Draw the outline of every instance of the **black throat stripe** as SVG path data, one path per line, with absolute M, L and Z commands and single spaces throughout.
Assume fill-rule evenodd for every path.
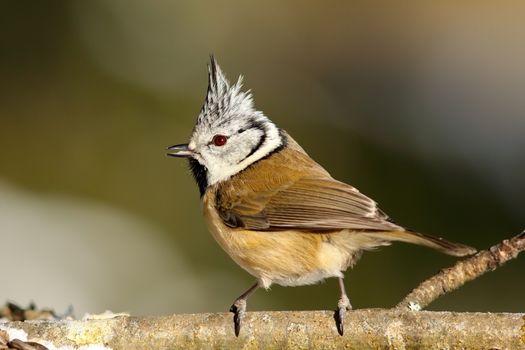
M 195 159 L 190 157 L 189 162 L 189 166 L 193 176 L 199 188 L 201 198 L 204 194 L 208 186 L 207 173 L 207 168 L 202 165 Z

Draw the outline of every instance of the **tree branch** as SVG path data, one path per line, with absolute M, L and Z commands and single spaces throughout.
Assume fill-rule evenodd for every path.
M 345 336 L 339 336 L 333 321 L 333 312 L 325 311 L 299 312 L 248 312 L 240 338 L 234 336 L 231 314 L 190 314 L 165 317 L 119 317 L 102 320 L 74 321 L 31 321 L 0 324 L 0 328 L 14 334 L 23 330 L 31 341 L 37 342 L 51 349 L 68 346 L 75 348 L 83 346 L 98 344 L 98 349 L 166 349 L 181 348 L 188 349 L 217 348 L 234 349 L 238 348 L 263 349 L 327 348 L 366 349 L 390 348 L 401 349 L 461 348 L 476 349 L 525 349 L 525 314 L 485 313 L 417 312 L 402 312 L 394 310 L 368 309 L 347 313 Z
M 501 266 L 509 260 L 516 258 L 519 253 L 525 250 L 525 231 L 509 240 L 505 240 L 487 250 L 482 251 L 471 257 L 458 262 L 452 267 L 441 270 L 439 273 L 423 282 L 403 299 L 395 308 L 399 309 L 419 310 L 424 308 L 441 296 L 460 287 L 466 283 L 475 279 L 485 273 L 496 269 Z

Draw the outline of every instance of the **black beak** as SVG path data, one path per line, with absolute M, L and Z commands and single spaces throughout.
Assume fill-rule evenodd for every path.
M 168 156 L 185 158 L 189 158 L 193 157 L 193 152 L 189 149 L 188 144 L 181 144 L 177 145 L 171 146 L 167 148 L 168 152 L 167 154 Z

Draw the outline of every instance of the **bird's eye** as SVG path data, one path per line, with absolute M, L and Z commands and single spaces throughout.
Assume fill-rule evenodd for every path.
M 227 142 L 227 137 L 224 135 L 222 135 L 218 134 L 213 137 L 212 141 L 215 146 L 222 146 L 226 144 Z

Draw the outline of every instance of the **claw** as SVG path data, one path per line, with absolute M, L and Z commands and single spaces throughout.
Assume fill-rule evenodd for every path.
M 338 332 L 342 337 L 344 333 L 344 320 L 346 312 L 346 309 L 342 308 L 339 308 L 335 310 L 334 317 L 336 323 L 336 327 Z
M 336 323 L 336 327 L 338 331 L 338 333 L 342 336 L 344 333 L 344 321 L 346 313 L 347 310 L 351 310 L 352 307 L 348 298 L 345 294 L 339 299 L 338 304 L 338 308 L 335 310 L 334 317 Z
M 233 322 L 234 320 L 234 329 L 236 337 L 238 337 L 240 332 L 241 325 L 242 319 L 243 319 L 245 315 L 246 305 L 246 300 L 242 299 L 239 299 L 234 302 L 230 309 L 230 312 L 234 313 Z
M 247 299 L 258 287 L 260 282 L 257 282 L 254 284 L 240 296 L 238 297 L 230 308 L 230 312 L 234 313 L 233 322 L 234 320 L 234 329 L 236 337 L 238 337 L 240 332 L 241 324 L 243 317 L 244 319 L 246 308 L 247 303 Z

